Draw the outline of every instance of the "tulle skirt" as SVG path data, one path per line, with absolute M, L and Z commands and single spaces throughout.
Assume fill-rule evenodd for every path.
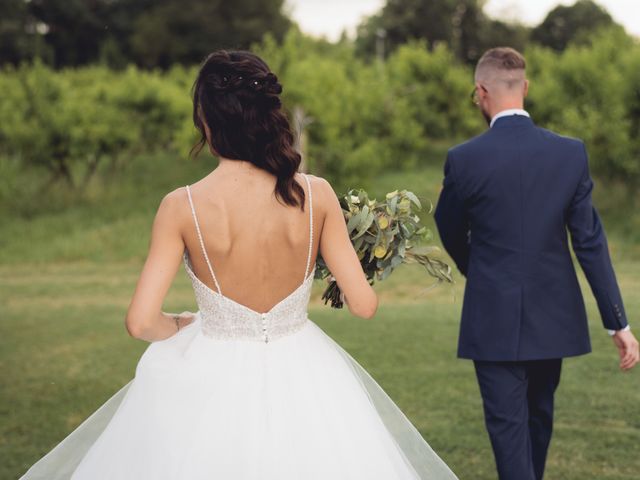
M 56 447 L 29 469 L 22 479 L 27 480 L 135 480 L 259 479 L 264 480 L 332 480 L 453 479 L 457 478 L 384 392 L 357 362 L 311 321 L 296 333 L 268 342 L 212 339 L 202 334 L 200 316 L 196 315 L 195 321 L 168 339 L 151 343 L 140 358 L 134 377 Z

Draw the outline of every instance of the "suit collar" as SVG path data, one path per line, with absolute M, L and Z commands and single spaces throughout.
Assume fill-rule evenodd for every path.
M 494 124 L 496 120 L 500 118 L 505 116 L 516 115 L 522 115 L 528 117 L 530 116 L 526 110 L 519 108 L 513 108 L 507 109 L 501 111 L 494 115 L 490 123 L 490 128 Z
M 535 125 L 533 121 L 530 117 L 518 114 L 511 114 L 496 118 L 491 129 L 500 128 L 531 126 Z

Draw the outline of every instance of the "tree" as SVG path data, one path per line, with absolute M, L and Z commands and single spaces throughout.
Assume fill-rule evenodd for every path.
M 482 50 L 480 55 L 486 50 L 490 48 L 502 46 L 509 46 L 523 52 L 529 41 L 531 28 L 515 23 L 509 23 L 493 19 L 487 19 L 482 26 L 481 40 Z M 478 52 L 471 52 L 476 56 L 479 60 Z M 470 59 L 474 57 L 470 56 Z
M 533 29 L 531 39 L 540 44 L 551 48 L 557 51 L 563 51 L 569 43 L 603 27 L 616 25 L 609 13 L 601 6 L 591 0 L 578 0 L 575 4 L 568 6 L 558 6 L 550 11 L 542 23 Z
M 52 50 L 53 63 L 55 67 L 84 64 L 88 63 L 98 58 L 101 43 L 108 32 L 110 24 L 110 13 L 112 1 L 106 0 L 31 0 L 28 4 L 29 11 L 42 27 L 42 37 L 44 41 Z
M 252 44 L 261 40 L 265 33 L 270 32 L 278 39 L 282 38 L 290 25 L 290 20 L 282 14 L 283 0 L 237 0 L 231 3 L 220 0 L 165 0 L 155 3 L 150 9 L 136 19 L 130 43 L 135 60 L 141 65 L 167 67 L 175 62 L 184 63 L 198 63 L 208 53 L 217 48 L 247 48 Z
M 440 0 L 436 1 L 424 0 L 388 0 L 381 12 L 382 27 L 386 32 L 386 37 L 390 45 L 394 47 L 413 39 L 426 39 L 430 45 L 440 42 L 452 44 L 455 36 L 456 22 L 459 22 L 460 13 L 464 11 L 471 5 L 476 4 L 476 0 Z
M 81 65 L 101 61 L 112 66 L 122 67 L 131 62 L 148 67 L 168 68 L 174 62 L 190 64 L 200 62 L 206 53 L 220 47 L 245 48 L 258 41 L 269 31 L 280 40 L 292 23 L 283 12 L 283 0 L 236 0 L 232 2 L 221 0 L 0 0 L 0 62 L 16 64 L 23 60 L 39 56 L 56 67 Z
M 522 26 L 509 24 L 498 20 L 491 19 L 483 12 L 484 0 L 389 0 L 380 12 L 366 19 L 359 27 L 356 43 L 357 51 L 361 54 L 370 55 L 380 51 L 379 45 L 382 39 L 385 43 L 386 51 L 390 52 L 399 46 L 413 39 L 427 40 L 428 45 L 433 48 L 440 43 L 447 44 L 461 61 L 474 64 L 486 49 L 501 45 L 509 45 L 515 48 L 523 48 L 528 38 L 528 29 Z
M 0 19 L 0 65 L 8 63 L 17 64 L 22 60 L 27 60 L 39 55 L 47 58 L 49 54 L 38 30 L 41 26 L 30 13 L 29 6 L 25 0 L 0 0 L 0 11 L 2 15 Z
M 460 10 L 457 19 L 459 26 L 456 32 L 455 42 L 452 47 L 460 59 L 469 64 L 475 65 L 483 53 L 488 49 L 500 46 L 509 46 L 518 50 L 523 50 L 528 40 L 530 29 L 522 25 L 489 18 L 484 12 L 479 3 L 471 4 Z

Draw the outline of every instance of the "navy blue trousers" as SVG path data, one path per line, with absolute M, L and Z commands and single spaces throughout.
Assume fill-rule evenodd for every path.
M 504 362 L 474 361 L 475 368 L 483 403 L 486 427 L 491 441 L 500 480 L 541 480 L 543 476 L 547 453 L 552 434 L 553 422 L 554 393 L 559 383 L 562 359 Z

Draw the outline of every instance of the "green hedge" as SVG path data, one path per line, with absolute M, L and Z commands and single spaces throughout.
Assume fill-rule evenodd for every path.
M 280 44 L 268 37 L 254 49 L 268 61 L 284 85 L 284 102 L 295 119 L 303 119 L 305 160 L 309 169 L 334 181 L 338 189 L 363 184 L 383 170 L 409 168 L 431 160 L 434 144 L 457 141 L 483 131 L 484 124 L 468 97 L 473 85 L 471 69 L 458 63 L 444 45 L 429 49 L 417 41 L 400 47 L 384 62 L 365 62 L 354 54 L 353 46 L 347 43 L 333 45 L 307 38 L 293 29 Z M 50 184 L 63 184 L 73 191 L 81 190 L 101 171 L 116 171 L 133 154 L 163 150 L 174 152 L 177 157 L 185 158 L 197 135 L 191 123 L 190 87 L 198 69 L 177 67 L 167 71 L 146 71 L 131 67 L 119 72 L 100 66 L 55 71 L 38 63 L 0 70 L 0 204 L 15 195 L 23 177 L 45 189 Z M 616 30 L 594 35 L 591 44 L 571 47 L 560 54 L 536 47 L 526 52 L 532 82 L 528 107 L 538 124 L 587 140 L 595 173 L 636 186 L 640 176 L 640 45 Z
M 45 167 L 51 174 L 53 179 L 60 179 L 75 187 L 82 185 L 102 161 L 115 162 L 117 158 L 133 151 L 176 147 L 176 140 L 183 129 L 190 107 L 188 88 L 184 84 L 185 72 L 158 73 L 141 71 L 133 67 L 119 73 L 102 67 L 93 67 L 55 71 L 37 63 L 15 69 L 5 69 L 0 76 L 0 90 L 4 93 L 0 99 L 0 153 L 7 157 L 17 157 L 24 167 Z

